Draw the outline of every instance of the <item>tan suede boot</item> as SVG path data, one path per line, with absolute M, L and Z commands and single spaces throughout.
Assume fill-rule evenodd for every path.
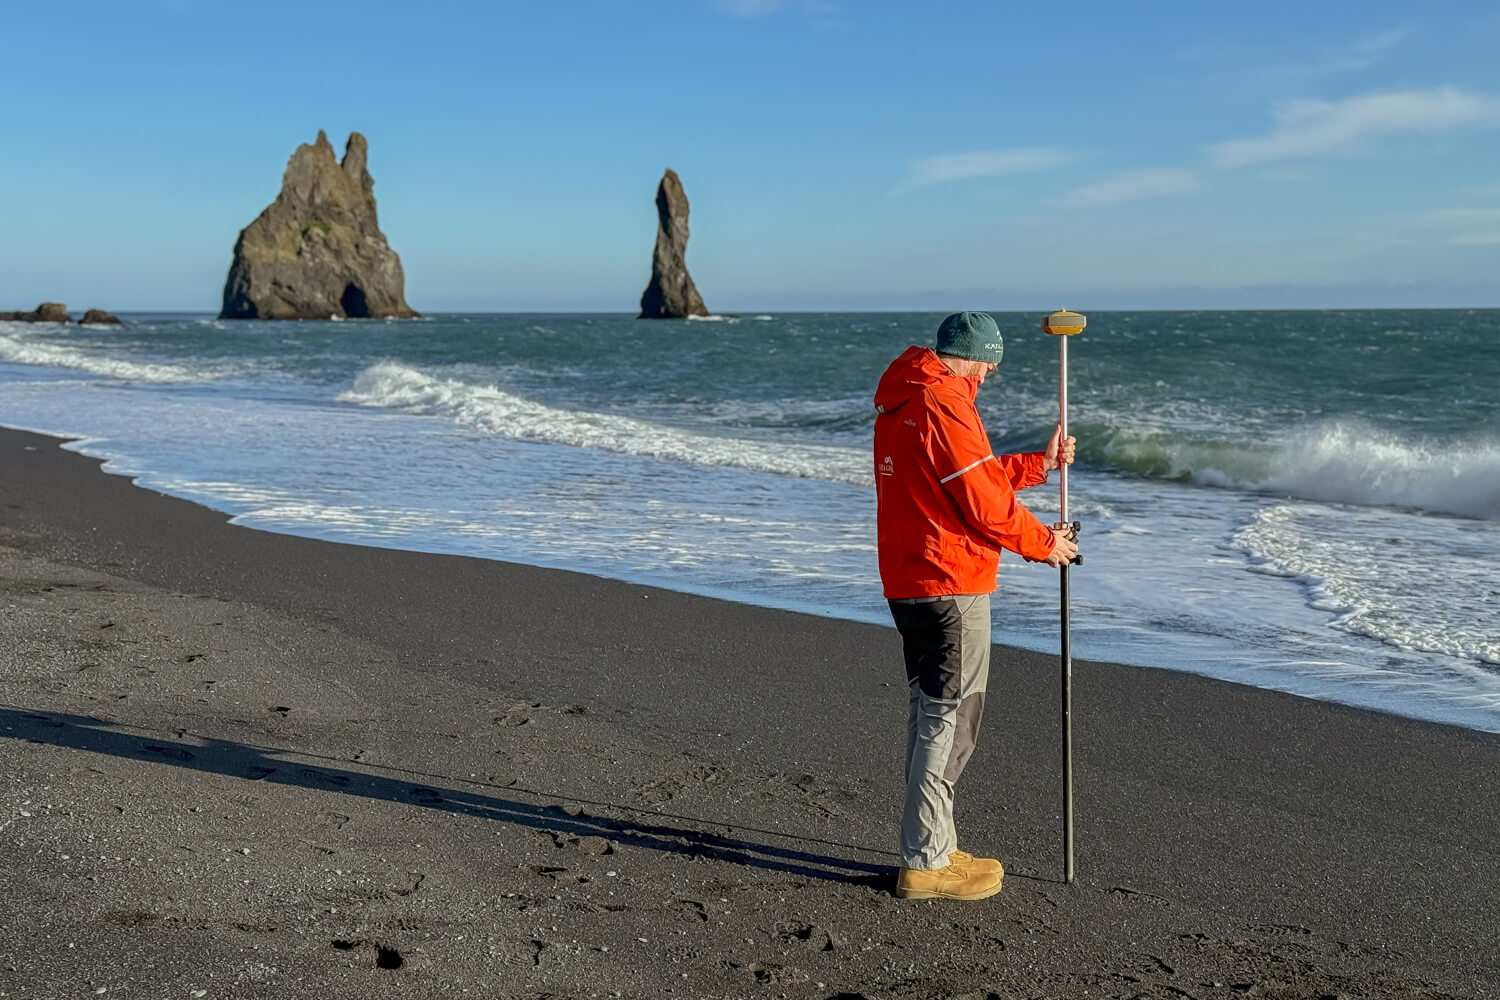
M 976 900 L 990 897 L 1001 890 L 1001 878 L 993 873 L 980 873 L 961 866 L 951 864 L 943 868 L 934 870 L 900 869 L 895 893 L 899 898 L 914 899 L 940 898 L 959 900 Z
M 949 856 L 950 865 L 958 865 L 977 873 L 994 873 L 1003 877 L 1004 871 L 1002 864 L 997 859 L 980 858 L 961 850 L 952 852 Z

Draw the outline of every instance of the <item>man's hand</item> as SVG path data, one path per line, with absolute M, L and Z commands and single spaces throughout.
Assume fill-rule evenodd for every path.
M 1048 472 L 1058 469 L 1063 464 L 1071 465 L 1074 461 L 1076 446 L 1076 438 L 1072 436 L 1062 439 L 1062 426 L 1058 424 L 1047 446 L 1044 458 L 1044 470 Z
M 1045 560 L 1046 564 L 1056 569 L 1069 564 L 1077 553 L 1078 549 L 1076 542 L 1069 540 L 1062 532 L 1054 531 L 1055 541 L 1053 549 Z

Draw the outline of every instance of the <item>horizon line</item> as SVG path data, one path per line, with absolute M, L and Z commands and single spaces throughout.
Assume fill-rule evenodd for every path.
M 1136 312 L 1185 313 L 1200 312 L 1259 312 L 1392 311 L 1500 311 L 1500 304 L 1488 305 L 1403 306 L 1399 305 L 1261 306 L 1101 306 L 1087 308 L 1097 313 Z M 717 318 L 744 318 L 764 314 L 886 314 L 893 315 L 941 313 L 952 310 L 946 307 L 925 308 L 749 309 L 667 321 L 702 322 Z M 470 315 L 568 315 L 625 316 L 645 322 L 663 322 L 658 318 L 641 318 L 634 310 L 556 309 L 439 309 L 420 311 L 419 317 Z M 115 315 L 159 315 L 192 316 L 219 319 L 217 312 L 203 310 L 134 308 L 116 310 Z M 329 322 L 329 319 L 224 319 L 228 323 L 249 324 L 269 322 Z M 1025 313 L 1050 314 L 1054 308 L 995 308 L 987 311 L 1008 314 Z M 395 317 L 339 317 L 338 322 L 383 322 L 399 319 Z

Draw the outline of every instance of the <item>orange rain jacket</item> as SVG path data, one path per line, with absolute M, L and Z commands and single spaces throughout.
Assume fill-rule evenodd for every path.
M 874 438 L 879 564 L 885 595 L 889 599 L 989 593 L 995 589 L 1000 548 L 1009 549 L 1032 561 L 1044 561 L 1054 547 L 1054 534 L 1018 501 L 1014 491 L 1045 482 L 1044 453 L 994 456 L 974 403 L 979 381 L 953 375 L 933 350 L 912 346 L 891 364 L 880 380 L 874 400 L 877 410 Z

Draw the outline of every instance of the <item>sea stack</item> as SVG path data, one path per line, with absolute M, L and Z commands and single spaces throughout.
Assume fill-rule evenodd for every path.
M 42 301 L 34 311 L 14 311 L 0 312 L 0 320 L 41 323 L 61 323 L 65 324 L 73 322 L 67 311 L 66 304 Z
M 404 277 L 400 261 L 378 226 L 372 178 L 366 168 L 367 140 L 358 131 L 350 134 L 343 159 L 340 163 L 325 133 L 321 129 L 314 145 L 301 144 L 290 158 L 279 195 L 238 237 L 223 293 L 221 319 L 301 319 L 417 317 L 404 298 Z
M 689 233 L 689 204 L 678 175 L 668 167 L 659 185 L 656 197 L 659 225 L 652 261 L 652 273 L 650 281 L 642 296 L 640 319 L 668 319 L 710 315 L 686 267 L 685 256 Z

